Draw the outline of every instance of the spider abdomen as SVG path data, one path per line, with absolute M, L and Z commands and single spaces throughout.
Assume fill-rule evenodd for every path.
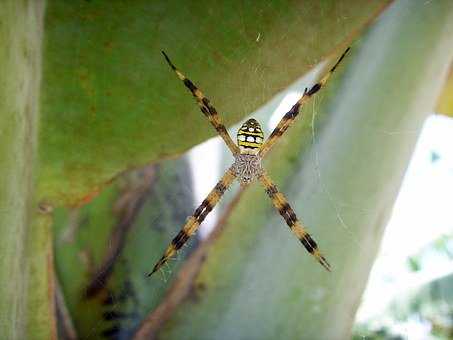
M 256 154 L 262 145 L 264 140 L 264 136 L 260 125 L 256 119 L 250 118 L 242 125 L 237 134 L 237 142 L 240 149 L 241 153 Z
M 235 174 L 239 180 L 243 184 L 247 184 L 252 182 L 256 179 L 263 173 L 263 169 L 261 165 L 261 160 L 259 156 L 250 154 L 239 154 L 235 156 L 235 161 L 232 166 Z

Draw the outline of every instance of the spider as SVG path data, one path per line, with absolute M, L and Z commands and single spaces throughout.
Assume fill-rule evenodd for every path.
M 208 119 L 222 138 L 234 156 L 235 161 L 196 210 L 193 215 L 189 217 L 181 230 L 173 239 L 163 255 L 148 275 L 150 276 L 161 268 L 188 240 L 197 230 L 199 226 L 219 201 L 224 193 L 231 185 L 236 178 L 244 188 L 257 179 L 263 185 L 274 206 L 284 219 L 291 230 L 307 250 L 326 270 L 330 271 L 331 267 L 319 250 L 316 243 L 299 220 L 284 196 L 277 188 L 262 166 L 261 161 L 271 148 L 294 121 L 297 116 L 302 105 L 325 85 L 328 79 L 346 55 L 350 48 L 347 48 L 336 63 L 322 79 L 310 88 L 306 88 L 302 96 L 283 117 L 265 142 L 264 135 L 259 123 L 253 118 L 247 120 L 237 132 L 237 144 L 234 143 L 223 124 L 217 111 L 194 83 L 182 74 L 175 66 L 164 51 L 161 52 L 169 65 L 178 77 L 191 92 L 195 98 L 202 112 Z

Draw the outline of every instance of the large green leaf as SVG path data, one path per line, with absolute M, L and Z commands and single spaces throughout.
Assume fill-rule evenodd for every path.
M 162 254 L 170 239 L 176 234 L 188 215 L 192 214 L 194 204 L 188 162 L 183 158 L 176 160 L 167 160 L 156 166 L 149 166 L 139 171 L 134 171 L 120 177 L 113 186 L 106 190 L 89 204 L 82 207 L 69 210 L 61 208 L 56 211 L 55 230 L 56 268 L 67 305 L 78 334 L 82 338 L 97 338 L 108 333 L 111 337 L 123 337 L 131 333 L 146 315 L 149 309 L 157 306 L 168 285 L 167 281 L 158 278 L 151 280 L 144 275 L 152 269 L 154 259 Z M 171 270 L 177 270 L 178 260 Z
M 349 57 L 348 67 L 343 77 L 336 77 L 320 100 L 312 107 L 323 114 L 321 121 L 316 121 L 314 143 L 309 143 L 310 114 L 302 122 L 302 139 L 295 128 L 269 160 L 270 173 L 279 182 L 289 173 L 288 169 L 297 169 L 296 173 L 288 178 L 283 186 L 300 217 L 305 221 L 333 266 L 333 273 L 328 273 L 308 256 L 290 232 L 283 229 L 284 222 L 269 206 L 261 188 L 252 188 L 245 194 L 219 237 L 214 238 L 196 280 L 174 286 L 173 293 L 162 303 L 172 307 L 166 314 L 152 314 L 144 325 L 139 337 L 156 335 L 156 328 L 147 328 L 148 324 L 156 325 L 163 339 L 177 339 L 211 339 L 215 338 L 258 339 L 295 338 L 318 339 L 348 338 L 355 313 L 404 172 L 424 120 L 434 107 L 451 62 L 453 41 L 453 3 L 448 1 L 430 2 L 405 0 L 392 5 L 359 43 L 353 46 L 354 53 Z M 176 304 L 172 298 L 186 289 L 192 298 Z M 195 270 L 189 264 L 181 270 Z
M 206 91 L 229 125 L 255 109 L 331 52 L 333 48 L 355 34 L 381 10 L 387 2 L 350 0 L 340 2 L 332 0 L 320 2 L 279 0 L 265 3 L 234 1 L 199 1 L 195 3 L 176 1 L 65 1 L 49 0 L 47 6 L 45 29 L 45 41 L 41 129 L 39 138 L 41 167 L 38 189 L 40 199 L 51 205 L 84 204 L 114 177 L 124 170 L 181 153 L 196 144 L 215 134 L 199 111 L 193 100 L 165 63 L 160 53 L 161 48 L 166 50 L 178 66 Z

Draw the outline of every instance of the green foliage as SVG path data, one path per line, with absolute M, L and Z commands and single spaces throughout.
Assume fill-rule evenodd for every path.
M 380 333 L 373 329 L 387 330 L 390 334 L 397 329 L 405 329 L 400 325 L 416 320 L 431 327 L 430 332 L 432 339 L 450 339 L 453 334 L 453 293 L 453 275 L 450 271 L 445 274 L 428 280 L 424 279 L 421 283 L 416 285 L 412 284 L 410 288 L 403 291 L 394 298 L 385 310 L 366 321 L 368 322 L 358 325 L 354 330 L 355 338 L 359 339 L 364 336 L 374 339 Z
M 99 337 L 117 327 L 120 329 L 117 335 L 129 333 L 134 330 L 149 311 L 158 305 L 159 299 L 169 283 L 161 278 L 170 276 L 169 272 L 159 279 L 151 280 L 144 275 L 152 268 L 154 260 L 162 254 L 169 241 L 177 232 L 186 219 L 193 211 L 192 185 L 187 180 L 190 176 L 187 162 L 183 159 L 165 161 L 158 166 L 152 166 L 123 175 L 114 184 L 86 206 L 69 210 L 61 208 L 55 212 L 55 245 L 56 267 L 68 308 L 80 338 Z M 171 271 L 177 270 L 181 261 L 172 262 Z M 109 319 L 109 315 L 124 315 L 128 317 Z
M 228 219 L 225 231 L 216 237 L 195 281 L 173 274 L 169 284 L 158 279 L 146 280 L 144 276 L 194 207 L 185 159 L 169 160 L 215 134 L 186 91 L 161 58 L 160 49 L 166 50 L 178 66 L 205 91 L 229 126 L 248 115 L 319 62 L 345 45 L 387 5 L 387 1 L 332 0 L 320 2 L 279 0 L 262 3 L 235 1 L 161 2 L 139 1 L 47 1 L 45 21 L 43 1 L 7 1 L 0 4 L 0 122 L 2 127 L 0 161 L 3 181 L 0 190 L 0 333 L 7 338 L 56 338 L 55 288 L 60 286 L 80 337 L 97 337 L 117 329 L 117 334 L 129 338 L 141 321 L 175 294 L 187 298 L 173 305 L 160 325 L 162 338 L 256 337 L 293 338 L 303 334 L 311 338 L 349 334 L 352 317 L 378 244 L 384 223 L 417 134 L 385 134 L 389 131 L 416 131 L 435 101 L 448 61 L 448 31 L 451 36 L 451 5 L 443 1 L 423 3 L 403 1 L 389 9 L 348 60 L 349 66 L 343 78 L 340 71 L 323 95 L 304 110 L 305 116 L 276 147 L 266 164 L 273 178 L 281 185 L 333 264 L 335 271 L 330 277 L 297 244 L 258 187 L 249 189 Z M 338 202 L 372 211 L 367 215 L 336 206 Z M 312 107 L 317 110 L 314 141 L 311 123 Z M 148 163 L 155 164 L 137 172 L 123 173 Z M 263 111 L 263 117 L 269 117 L 276 105 Z M 346 230 L 342 228 L 338 216 L 346 219 Z M 149 169 L 151 178 L 139 178 Z M 176 272 L 183 261 L 170 266 Z M 63 300 L 56 305 L 61 313 Z
M 179 154 L 215 134 L 190 97 L 163 60 L 160 50 L 166 50 L 176 64 L 207 92 L 228 125 L 239 120 L 264 103 L 273 95 L 306 71 L 367 22 L 384 4 L 380 1 L 346 1 L 340 4 L 336 1 L 296 3 L 285 0 L 274 1 L 258 5 L 253 2 L 232 1 L 224 2 L 201 1 L 181 5 L 181 1 L 151 2 L 146 0 L 134 1 L 76 1 L 69 2 L 50 0 L 47 5 L 45 28 L 45 40 L 41 128 L 39 141 L 41 166 L 38 189 L 40 199 L 57 206 L 85 203 L 121 171 Z
M 416 257 L 410 257 L 408 260 L 408 264 L 411 270 L 411 271 L 415 272 L 420 270 L 420 264 Z

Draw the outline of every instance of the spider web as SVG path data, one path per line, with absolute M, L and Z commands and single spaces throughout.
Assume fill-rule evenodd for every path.
M 366 251 L 361 243 L 353 225 L 354 221 L 350 222 L 343 212 L 344 208 L 357 214 L 368 214 L 373 213 L 374 208 L 367 208 L 360 204 L 355 204 L 347 203 L 347 197 L 336 197 L 331 190 L 329 182 L 325 180 L 320 159 L 320 152 L 318 146 L 318 130 L 317 125 L 318 115 L 320 104 L 319 99 L 316 95 L 309 104 L 312 108 L 312 112 L 311 117 L 304 117 L 309 120 L 311 145 L 309 149 L 311 154 L 311 158 L 306 160 L 304 156 L 304 162 L 308 162 L 312 164 L 307 168 L 313 169 L 315 177 L 318 183 L 318 191 L 325 197 L 329 207 L 327 214 L 334 214 L 336 222 L 331 226 L 335 229 L 331 233 L 339 233 L 346 232 L 354 246 L 364 252 Z M 291 86 L 282 93 L 278 95 L 261 109 L 256 111 L 250 117 L 258 118 L 259 121 L 264 122 L 270 121 L 262 125 L 268 127 L 267 136 L 280 119 L 282 115 L 286 112 L 302 93 L 304 88 L 313 84 L 313 81 L 307 80 L 305 76 L 304 79 Z M 381 130 L 375 129 L 374 133 L 379 133 L 391 136 L 402 134 L 415 134 L 419 131 L 413 130 L 400 131 L 394 130 Z M 230 134 L 234 136 L 240 124 L 230 129 Z M 302 117 L 299 117 L 295 124 L 301 124 Z M 208 152 L 221 152 L 219 146 L 216 150 L 212 150 Z M 269 112 L 275 111 L 275 114 L 269 118 Z M 322 63 L 317 68 L 318 73 L 322 68 Z M 316 71 L 313 71 L 312 76 L 316 78 Z M 197 197 L 197 201 L 203 198 Z M 287 102 L 286 107 L 283 102 Z M 318 240 L 321 244 L 323 240 Z
M 349 225 L 345 221 L 341 213 L 340 205 L 345 204 L 336 200 L 333 196 L 325 182 L 323 181 L 322 176 L 320 164 L 318 151 L 316 146 L 315 127 L 316 116 L 318 112 L 316 103 L 317 101 L 317 97 L 313 98 L 312 107 L 311 127 L 312 149 L 314 160 L 314 167 L 319 184 L 322 191 L 326 196 L 330 205 L 336 216 L 336 219 L 346 232 L 350 235 L 356 246 L 361 247 L 363 246 L 359 241 L 356 236 L 352 231 Z
M 229 153 L 224 150 L 225 148 L 220 137 L 214 137 L 202 144 L 197 146 L 190 152 L 191 168 L 195 185 L 195 191 L 194 200 L 199 203 L 204 199 L 220 177 L 223 171 L 233 160 Z M 324 62 L 313 68 L 313 70 L 298 80 L 276 96 L 260 108 L 244 119 L 244 121 L 249 118 L 257 118 L 262 124 L 267 136 L 269 136 L 273 129 L 282 117 L 301 96 L 305 88 L 312 86 L 325 68 Z M 317 107 L 319 106 L 316 95 L 308 105 L 312 105 L 312 115 L 310 125 L 311 132 L 312 156 L 313 167 L 315 171 L 315 175 L 320 185 L 320 189 L 327 198 L 336 217 L 339 225 L 350 234 L 356 245 L 360 244 L 349 226 L 345 221 L 342 215 L 340 206 L 345 205 L 335 199 L 323 179 L 319 162 L 318 150 L 316 146 L 316 123 Z M 201 238 L 206 238 L 211 232 L 225 206 L 223 202 L 229 199 L 223 199 L 217 208 L 210 214 L 205 222 L 200 226 Z M 228 129 L 233 139 L 242 122 L 241 122 Z M 237 188 L 232 188 L 227 196 L 232 196 L 237 192 Z M 299 117 L 293 124 L 301 124 L 303 117 Z M 254 72 L 258 72 L 259 67 L 255 65 Z M 261 34 L 258 34 L 256 40 L 261 39 Z M 218 154 L 224 155 L 219 159 Z M 209 171 L 203 171 L 203 169 L 209 169 Z M 215 155 L 215 157 L 210 157 L 210 155 Z
M 333 227 L 333 233 L 347 232 L 355 246 L 362 247 L 354 230 L 353 222 L 349 221 L 343 212 L 345 208 L 365 213 L 370 212 L 361 206 L 347 203 L 346 198 L 336 197 L 330 186 L 322 167 L 322 158 L 318 146 L 318 134 L 323 133 L 317 129 L 319 100 L 316 96 L 309 105 L 312 105 L 312 117 L 305 118 L 310 120 L 311 148 L 311 159 L 304 160 L 304 162 L 312 162 L 311 166 L 314 170 L 314 176 L 319 184 L 317 190 L 326 197 L 330 209 L 326 213 L 334 215 L 337 222 Z M 194 178 L 201 173 L 200 168 L 209 168 L 208 175 L 204 173 L 196 179 L 195 187 L 200 187 L 199 183 L 208 184 L 198 191 L 194 199 L 194 207 L 203 200 L 221 176 L 222 169 L 226 169 L 232 159 L 226 152 L 223 143 L 217 141 L 215 146 L 201 151 L 192 162 L 192 171 Z M 306 80 L 304 76 L 304 80 L 300 80 L 278 95 L 262 108 L 250 115 L 256 117 L 259 121 L 264 122 L 263 127 L 267 127 L 267 137 L 278 120 L 286 112 L 281 105 L 287 95 L 297 89 L 300 96 L 305 87 L 311 85 L 313 81 Z M 264 80 L 258 83 L 264 89 L 260 93 L 262 103 L 266 99 L 267 85 L 265 81 L 266 69 L 265 55 L 259 48 L 255 60 L 243 60 L 252 72 L 258 75 L 258 79 Z M 206 237 L 210 231 L 205 228 L 215 225 L 218 218 L 224 210 L 225 205 L 236 192 L 237 188 L 232 188 L 226 195 L 200 228 L 202 238 Z M 175 262 L 179 263 L 184 255 L 179 252 L 177 257 L 171 259 L 171 263 L 167 264 L 153 279 L 158 279 L 166 283 L 170 277 Z M 238 88 L 231 87 L 227 100 L 233 101 L 237 99 L 237 93 L 250 91 L 245 84 Z M 257 31 L 250 43 L 261 44 L 266 37 L 266 32 Z M 206 164 L 202 163 L 202 155 L 209 154 L 217 156 L 224 153 L 220 159 L 210 161 Z M 389 135 L 412 133 L 417 131 L 396 131 L 382 130 L 381 133 Z M 298 72 L 285 63 L 280 71 L 293 74 Z M 99 321 L 92 329 L 90 336 L 98 333 L 103 321 Z M 113 307 L 117 307 L 121 304 L 116 302 L 115 295 L 108 290 L 108 295 L 113 302 Z M 251 37 L 247 35 L 245 23 L 239 32 L 246 40 Z M 230 133 L 234 139 L 238 126 L 231 128 Z M 243 103 L 244 110 L 249 110 L 253 103 Z M 278 111 L 276 115 L 270 118 L 269 111 Z M 242 12 L 238 11 L 239 20 L 243 21 Z M 294 124 L 300 124 L 303 117 L 299 117 Z M 161 293 L 156 289 L 152 295 L 157 295 Z M 206 90 L 206 94 L 210 97 L 210 91 Z M 161 247 L 167 247 L 166 241 Z M 270 124 L 266 124 L 270 120 L 274 121 Z M 173 192 L 174 197 L 177 197 L 177 193 Z M 314 77 L 316 72 L 310 74 Z M 210 128 L 207 123 L 205 128 Z M 149 262 L 152 266 L 152 258 Z M 193 238 L 189 242 L 194 242 Z M 109 243 L 109 248 L 113 246 Z M 215 104 L 215 96 L 213 100 Z

